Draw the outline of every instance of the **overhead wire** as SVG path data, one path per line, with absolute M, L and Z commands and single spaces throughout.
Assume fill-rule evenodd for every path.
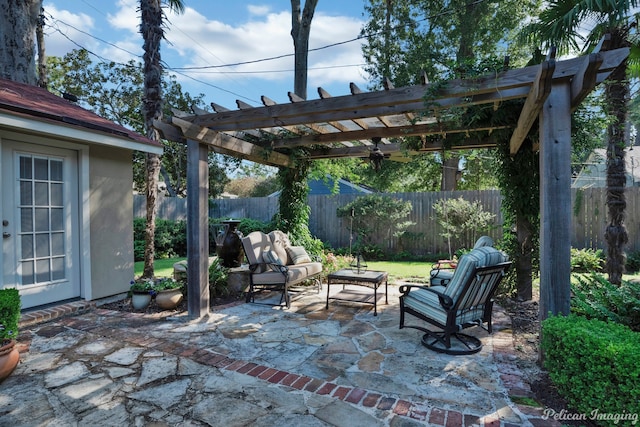
M 226 64 L 206 66 L 180 67 L 172 67 L 167 64 L 169 69 L 174 70 L 181 70 L 186 71 L 202 69 L 220 68 L 252 64 L 261 62 L 265 62 L 295 56 L 294 52 L 280 55 L 252 60 Z M 384 31 L 377 32 L 358 36 L 354 38 L 321 46 L 316 48 L 309 49 L 308 52 L 314 52 L 350 43 L 382 34 Z M 449 14 L 453 14 L 456 10 L 450 8 L 418 20 L 399 24 L 392 28 L 395 29 L 418 22 L 426 21 L 431 19 Z M 141 55 L 136 55 L 111 43 L 105 41 L 97 37 L 78 29 L 72 25 L 58 19 L 56 20 L 82 33 L 90 36 L 99 41 L 103 42 L 120 49 L 128 53 L 138 57 Z M 489 0 L 475 0 L 463 6 L 466 7 L 482 3 Z M 202 47 L 199 43 L 179 29 L 180 28 L 173 26 L 179 31 Z M 217 59 L 219 58 L 207 50 L 213 56 Z
M 200 84 L 210 87 L 253 102 L 257 101 L 242 95 L 205 81 L 200 80 L 184 72 L 231 67 L 271 61 L 294 56 L 294 53 L 275 56 L 247 61 L 217 65 L 186 67 L 174 67 L 162 60 L 164 68 Z M 53 30 L 59 33 L 77 47 L 85 50 L 90 54 L 105 62 L 112 62 L 124 66 L 131 66 L 104 57 L 83 46 L 64 33 L 57 25 L 59 23 L 117 49 L 122 51 L 135 58 L 141 58 L 141 56 L 119 46 L 78 28 L 54 16 L 47 12 L 56 26 L 48 24 Z M 309 49 L 308 52 L 314 52 L 346 44 L 376 36 L 384 31 L 367 34 L 362 34 L 354 38 Z M 393 29 L 453 13 L 455 9 L 444 9 L 439 12 L 415 21 L 401 23 L 393 27 Z M 175 25 L 173 27 L 204 49 L 216 59 L 222 60 Z M 312 68 L 307 70 L 342 68 L 347 67 L 360 67 L 364 64 L 347 65 Z M 260 71 L 246 72 L 231 72 L 227 71 L 219 74 L 260 74 Z M 262 74 L 284 72 L 288 72 L 292 70 L 265 70 Z M 474 0 L 462 7 L 483 3 L 488 0 Z M 84 0 L 80 0 L 104 16 L 106 14 Z

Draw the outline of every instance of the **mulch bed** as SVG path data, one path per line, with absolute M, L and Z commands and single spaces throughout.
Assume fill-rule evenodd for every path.
M 153 314 L 157 314 L 161 313 L 173 315 L 188 311 L 187 299 L 183 298 L 182 302 L 173 310 L 165 310 L 159 307 L 153 299 L 149 306 L 144 310 L 134 310 L 132 306 L 130 298 L 127 298 L 101 305 L 100 308 L 124 312 L 138 313 Z M 235 302 L 242 301 L 244 297 L 241 295 L 230 295 L 211 299 L 210 304 L 211 307 L 226 305 Z

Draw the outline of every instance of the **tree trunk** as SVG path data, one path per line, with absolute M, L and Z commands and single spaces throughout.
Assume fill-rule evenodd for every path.
M 626 59 L 625 62 L 613 72 L 608 82 L 605 82 L 605 94 L 609 113 L 613 119 L 607 130 L 608 141 L 607 152 L 607 195 L 606 200 L 609 222 L 605 231 L 605 239 L 607 243 L 607 253 L 606 268 L 609 280 L 612 284 L 621 285 L 626 261 L 625 246 L 629 240 L 625 224 L 626 198 L 624 193 L 626 184 L 625 150 L 625 127 L 627 111 L 627 100 L 629 96 L 629 88 L 626 78 Z
M 38 86 L 42 88 L 47 89 L 48 85 L 48 79 L 46 63 L 45 43 L 44 38 L 44 23 L 45 25 L 44 9 L 41 9 L 36 30 L 37 47 L 38 55 Z
M 143 48 L 144 90 L 142 110 L 143 114 L 146 134 L 152 140 L 159 140 L 158 132 L 153 128 L 153 120 L 162 118 L 162 103 L 161 84 L 162 70 L 160 56 L 160 44 L 163 37 L 163 31 L 162 27 L 163 13 L 160 0 L 140 0 L 141 24 L 140 30 L 144 41 Z M 146 157 L 146 174 L 147 188 L 146 197 L 147 201 L 146 210 L 145 249 L 143 277 L 154 277 L 155 239 L 155 226 L 157 207 L 157 197 L 160 167 L 160 159 L 158 155 L 149 153 Z
M 0 77 L 9 80 L 32 85 L 37 85 L 38 81 L 36 74 L 35 49 L 35 33 L 42 4 L 42 0 L 5 0 L 0 14 Z
M 311 23 L 318 0 L 305 0 L 304 9 L 301 14 L 300 0 L 291 0 L 292 14 L 292 25 L 291 34 L 294 46 L 294 56 L 295 60 L 294 67 L 294 93 L 303 99 L 307 99 L 307 81 L 308 59 L 309 38 L 311 27 Z
M 533 268 L 532 263 L 533 248 L 532 239 L 532 227 L 526 216 L 520 215 L 516 215 L 516 233 L 518 244 L 518 255 L 515 261 L 516 273 L 516 299 L 519 301 L 528 301 L 532 299 L 532 272 Z
M 442 191 L 455 191 L 457 187 L 457 177 L 459 160 L 459 156 L 449 156 L 443 160 L 443 166 L 441 188 Z

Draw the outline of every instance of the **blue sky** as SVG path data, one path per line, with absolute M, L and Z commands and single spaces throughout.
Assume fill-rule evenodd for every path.
M 292 54 L 290 0 L 225 1 L 209 0 L 184 0 L 186 11 L 181 15 L 170 14 L 166 36 L 161 52 L 163 61 L 171 68 L 214 66 L 233 64 Z M 45 42 L 48 56 L 61 56 L 75 48 L 84 47 L 105 60 L 124 62 L 133 59 L 141 61 L 142 39 L 138 31 L 139 21 L 138 0 L 99 1 L 95 0 L 45 0 L 44 4 L 47 26 Z M 361 41 L 342 42 L 356 39 L 364 23 L 364 0 L 319 0 L 312 24 L 310 50 L 340 42 L 341 44 L 309 53 L 308 99 L 318 99 L 316 88 L 321 86 L 334 96 L 349 95 L 349 83 L 353 82 L 365 90 L 368 85 L 362 68 Z M 293 91 L 293 56 L 286 56 L 281 59 L 234 66 L 200 70 L 180 70 L 175 72 L 184 89 L 193 95 L 204 93 L 206 103 L 214 102 L 231 109 L 236 109 L 235 99 L 239 99 L 252 105 L 260 105 L 260 96 L 264 95 L 279 103 L 288 103 L 287 91 Z

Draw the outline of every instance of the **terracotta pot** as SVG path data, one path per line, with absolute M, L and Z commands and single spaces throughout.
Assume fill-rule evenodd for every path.
M 156 295 L 155 299 L 158 306 L 163 309 L 175 309 L 180 302 L 182 301 L 183 297 L 182 291 L 179 289 L 173 289 L 167 290 L 159 291 Z
M 13 372 L 19 361 L 20 356 L 18 351 L 16 347 L 16 340 L 11 340 L 7 342 L 2 342 L 3 346 L 0 346 L 0 383 Z
M 138 293 L 133 291 L 131 298 L 131 304 L 135 310 L 143 310 L 147 308 L 151 301 L 152 297 L 149 292 L 142 292 Z

